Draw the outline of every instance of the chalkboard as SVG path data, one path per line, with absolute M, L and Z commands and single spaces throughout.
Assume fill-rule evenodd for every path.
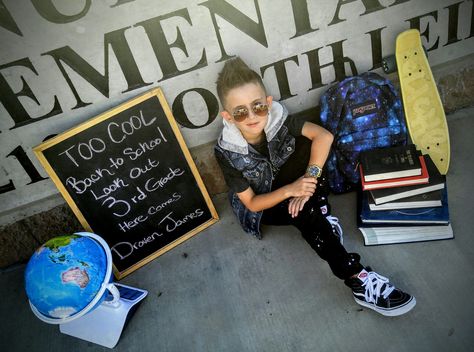
M 160 88 L 156 88 L 61 134 L 34 148 L 34 152 L 85 229 L 101 236 L 109 245 L 112 252 L 115 276 L 120 279 L 219 220 L 218 216 Z

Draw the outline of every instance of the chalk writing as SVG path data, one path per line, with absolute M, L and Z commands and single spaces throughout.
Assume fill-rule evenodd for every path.
M 77 194 L 81 194 L 85 192 L 91 185 L 101 180 L 104 175 L 107 174 L 110 176 L 115 175 L 114 173 L 107 169 L 102 168 L 94 170 L 90 176 L 83 179 L 76 179 L 75 177 L 71 176 L 66 179 L 66 185 L 70 186 Z
M 152 151 L 153 150 L 162 143 L 167 141 L 166 139 L 159 128 L 157 128 L 161 136 L 150 140 L 145 142 L 139 142 L 138 145 L 135 149 L 130 147 L 128 147 L 123 150 L 123 154 L 127 156 L 132 160 L 135 160 L 142 155 L 148 151 Z
M 167 232 L 171 232 L 183 225 L 190 220 L 194 219 L 203 215 L 203 213 L 201 209 L 196 209 L 194 212 L 187 214 L 184 218 L 175 220 L 170 216 L 174 213 L 172 212 L 168 213 L 160 222 L 160 224 L 165 223 Z
M 185 173 L 179 168 L 173 169 L 169 168 L 170 172 L 165 176 L 158 179 L 152 178 L 148 179 L 145 184 L 145 188 L 148 192 L 152 192 L 157 190 L 158 189 L 163 187 L 170 181 L 174 178 L 182 175 Z
M 107 125 L 107 132 L 110 139 L 113 143 L 121 143 L 129 136 L 133 135 L 135 131 L 137 131 L 144 127 L 150 126 L 152 124 L 156 121 L 156 117 L 154 117 L 148 121 L 145 120 L 142 110 L 138 111 L 140 116 L 132 116 L 127 120 L 121 123 L 112 122 Z

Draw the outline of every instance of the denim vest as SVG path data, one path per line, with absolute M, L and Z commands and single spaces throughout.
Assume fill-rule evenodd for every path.
M 270 192 L 275 173 L 288 159 L 295 149 L 295 137 L 288 133 L 288 128 L 282 123 L 286 120 L 287 114 L 286 109 L 274 101 L 273 105 L 277 104 L 275 111 L 272 107 L 272 118 L 270 130 L 266 130 L 268 142 L 269 158 L 264 156 L 259 153 L 249 144 L 245 150 L 222 140 L 222 133 L 215 148 L 215 151 L 222 154 L 225 158 L 235 169 L 239 170 L 250 185 L 255 194 L 262 194 Z M 246 208 L 235 193 L 231 191 L 229 194 L 229 198 L 232 208 L 240 223 L 244 231 L 260 239 L 262 238 L 260 230 L 260 223 L 263 211 L 253 212 Z

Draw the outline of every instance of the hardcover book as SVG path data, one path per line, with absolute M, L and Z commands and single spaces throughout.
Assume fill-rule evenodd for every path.
M 449 224 L 449 215 L 447 191 L 445 187 L 442 192 L 442 205 L 438 207 L 433 207 L 409 209 L 397 209 L 377 211 L 371 211 L 369 205 L 369 198 L 370 196 L 368 192 L 359 193 L 362 199 L 361 200 L 360 213 L 359 215 L 361 224 L 392 224 L 390 225 L 405 224 L 415 225 L 422 224 Z
M 424 184 L 378 189 L 374 189 L 370 191 L 372 197 L 377 205 L 396 200 L 442 189 L 445 187 L 445 176 L 441 175 L 439 171 L 429 155 L 424 155 L 424 158 L 429 175 L 429 179 L 428 183 Z
M 401 227 L 359 227 L 364 239 L 364 243 L 366 246 L 388 244 L 401 243 L 429 241 L 455 238 L 450 224 L 446 225 L 419 226 Z
M 425 184 L 429 182 L 429 174 L 424 160 L 424 156 L 420 155 L 418 159 L 421 166 L 421 174 L 416 176 L 404 177 L 389 179 L 368 182 L 364 180 L 365 171 L 362 165 L 359 165 L 359 172 L 360 170 L 362 189 L 365 190 L 371 190 L 384 188 L 406 186 L 406 185 Z
M 369 182 L 404 177 L 420 175 L 421 171 L 421 167 L 416 148 L 414 144 L 403 146 L 398 146 L 386 148 L 380 148 L 364 151 L 360 153 L 360 163 L 363 169 L 364 181 Z
M 440 190 L 419 194 L 409 197 L 398 199 L 393 201 L 376 204 L 372 196 L 369 199 L 369 206 L 370 210 L 375 211 L 385 210 L 400 209 L 422 208 L 431 207 L 437 207 L 442 205 L 442 194 Z

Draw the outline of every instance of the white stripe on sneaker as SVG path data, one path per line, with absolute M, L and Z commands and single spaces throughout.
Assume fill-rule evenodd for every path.
M 358 304 L 373 310 L 385 316 L 397 316 L 402 315 L 406 313 L 415 307 L 416 303 L 416 299 L 412 296 L 410 300 L 408 301 L 403 305 L 396 308 L 384 308 L 376 306 L 375 304 L 369 303 L 363 300 L 360 300 L 355 297 L 354 298 L 356 302 Z

